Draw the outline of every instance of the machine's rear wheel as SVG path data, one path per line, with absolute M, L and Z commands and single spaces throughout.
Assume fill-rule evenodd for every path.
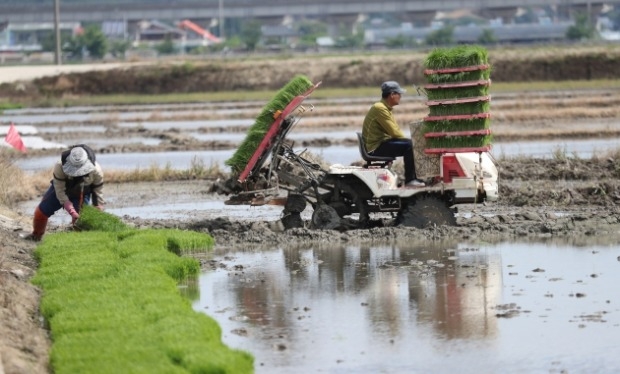
M 401 210 L 398 214 L 396 224 L 403 226 L 421 228 L 444 225 L 451 226 L 456 226 L 456 218 L 453 210 L 449 207 L 447 202 L 438 195 L 430 194 L 421 195 L 413 197 Z
M 354 187 L 348 184 L 343 184 L 341 187 L 342 192 L 347 196 L 346 203 L 355 205 L 357 211 L 359 215 L 358 224 L 358 228 L 366 228 L 369 223 L 369 214 L 367 201 L 363 198 L 359 194 Z

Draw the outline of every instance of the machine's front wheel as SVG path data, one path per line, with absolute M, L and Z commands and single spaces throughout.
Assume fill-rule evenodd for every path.
M 401 210 L 398 214 L 396 221 L 397 225 L 420 228 L 424 228 L 443 225 L 450 226 L 456 226 L 456 218 L 453 210 L 449 207 L 447 202 L 439 196 L 432 194 L 426 194 L 413 197 Z
M 334 208 L 329 205 L 325 204 L 318 204 L 315 209 L 312 215 L 312 224 L 313 228 L 318 229 L 324 229 L 328 230 L 335 229 L 340 226 L 341 220 L 338 214 Z

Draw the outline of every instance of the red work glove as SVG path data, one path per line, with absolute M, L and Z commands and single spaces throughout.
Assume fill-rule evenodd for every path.
M 76 224 L 74 223 L 79 219 L 79 215 L 75 209 L 72 202 L 70 201 L 66 201 L 63 206 L 66 211 L 71 215 L 72 219 L 72 224 Z

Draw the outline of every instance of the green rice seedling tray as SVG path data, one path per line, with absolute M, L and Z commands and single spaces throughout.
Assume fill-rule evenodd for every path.
M 469 97 L 450 99 L 443 99 L 428 101 L 426 103 L 427 106 L 447 105 L 458 104 L 470 103 L 481 102 L 486 102 L 490 101 L 490 95 L 485 95 L 487 96 Z
M 425 75 L 442 74 L 446 74 L 464 72 L 468 72 L 481 70 L 485 70 L 489 69 L 490 65 L 488 64 L 480 64 L 478 65 L 469 66 L 461 67 L 450 68 L 430 69 L 425 69 L 424 72 Z
M 491 145 L 480 147 L 471 147 L 449 148 L 428 148 L 423 151 L 427 154 L 434 154 L 455 153 L 459 153 L 478 152 L 482 153 L 483 152 L 487 152 L 491 150 Z
M 459 115 L 435 116 L 428 116 L 424 118 L 424 121 L 446 121 L 459 120 L 482 119 L 486 119 L 491 117 L 491 113 L 477 113 L 473 114 Z

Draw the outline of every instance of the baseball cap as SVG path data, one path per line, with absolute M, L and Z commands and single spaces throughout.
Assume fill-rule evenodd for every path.
M 406 92 L 406 90 L 401 87 L 396 81 L 386 81 L 381 85 L 381 89 L 383 94 L 387 94 L 395 92 L 396 93 L 402 94 Z

